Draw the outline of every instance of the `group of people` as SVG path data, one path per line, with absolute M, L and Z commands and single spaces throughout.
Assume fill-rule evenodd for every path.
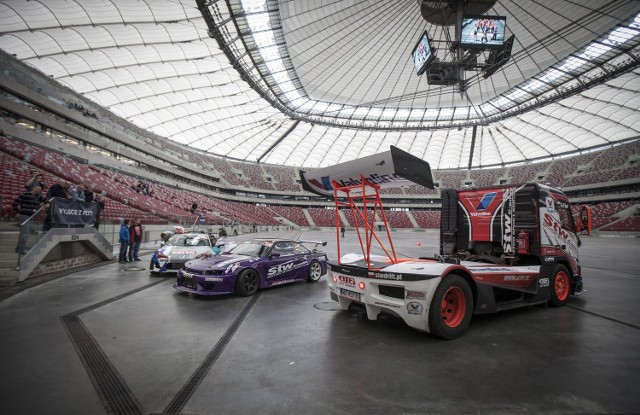
M 134 224 L 129 224 L 131 223 L 130 219 L 125 219 L 120 228 L 119 237 L 120 246 L 119 257 L 119 263 L 124 263 L 136 261 L 140 261 L 139 254 L 140 245 L 143 239 L 143 229 L 140 219 L 135 219 Z
M 93 202 L 97 204 L 98 208 L 95 219 L 94 227 L 98 229 L 100 222 L 100 212 L 105 208 L 104 196 L 99 193 L 94 194 L 93 192 L 85 188 L 84 184 L 73 185 L 64 179 L 60 179 L 49 188 L 45 182 L 43 173 L 32 169 L 30 177 L 24 184 L 25 188 L 25 192 L 18 196 L 13 202 L 12 206 L 19 219 L 21 224 L 19 236 L 16 248 L 16 252 L 22 254 L 26 254 L 26 245 L 31 228 L 31 222 L 27 220 L 32 216 L 44 205 L 46 214 L 43 227 L 43 232 L 48 231 L 51 227 L 51 215 L 49 209 L 51 199 L 55 197 L 66 199 L 72 199 L 81 202 Z

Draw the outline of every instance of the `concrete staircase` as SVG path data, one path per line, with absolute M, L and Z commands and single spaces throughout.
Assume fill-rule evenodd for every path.
M 15 284 L 19 273 L 17 269 L 19 255 L 15 251 L 19 233 L 19 224 L 17 220 L 12 219 L 0 221 L 0 287 L 5 286 L 11 286 Z M 27 241 L 27 246 L 31 246 L 35 241 L 35 236 Z

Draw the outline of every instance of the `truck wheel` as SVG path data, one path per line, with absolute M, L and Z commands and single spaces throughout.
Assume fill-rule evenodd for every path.
M 566 267 L 563 265 L 558 264 L 554 269 L 550 282 L 550 296 L 549 305 L 556 307 L 564 306 L 568 301 L 571 288 L 570 274 Z
M 473 297 L 470 286 L 465 279 L 455 274 L 448 274 L 440 283 L 435 292 L 429 311 L 429 324 L 430 332 L 436 336 L 446 339 L 453 339 L 462 335 L 468 326 L 471 320 L 473 305 Z
M 256 293 L 259 283 L 259 278 L 258 274 L 255 270 L 251 269 L 246 269 L 241 272 L 236 278 L 235 287 L 235 291 L 237 295 L 244 296 L 250 296 Z
M 322 269 L 321 264 L 317 261 L 312 261 L 309 268 L 309 274 L 307 278 L 307 281 L 312 282 L 317 282 L 320 278 L 322 274 Z

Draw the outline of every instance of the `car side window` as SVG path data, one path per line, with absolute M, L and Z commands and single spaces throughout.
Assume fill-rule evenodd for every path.
M 293 244 L 289 242 L 278 242 L 274 244 L 272 249 L 272 253 L 277 253 L 281 255 L 282 256 L 291 255 L 294 253 Z
M 569 208 L 559 208 L 558 211 L 559 211 L 561 223 L 563 228 L 567 230 L 574 231 L 574 226 L 573 219 Z
M 294 253 L 297 255 L 301 255 L 310 253 L 309 249 L 308 249 L 301 244 L 299 243 L 294 243 L 293 246 Z

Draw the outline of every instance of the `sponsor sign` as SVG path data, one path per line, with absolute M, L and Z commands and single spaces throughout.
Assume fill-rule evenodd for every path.
M 530 278 L 530 276 L 526 275 L 506 275 L 503 277 L 503 281 L 507 282 L 522 281 L 528 281 Z
M 361 300 L 361 295 L 360 293 L 341 288 L 340 289 L 340 295 L 347 298 L 360 302 Z
M 503 229 L 502 245 L 504 253 L 513 253 L 513 222 L 512 224 L 513 216 L 513 193 L 512 189 L 506 189 L 504 196 L 502 221 Z
M 402 274 L 392 273 L 374 272 L 373 274 L 373 278 L 391 280 L 402 280 Z
M 210 282 L 220 282 L 224 281 L 224 279 L 220 277 L 207 277 L 206 276 L 205 281 Z
M 95 223 L 96 215 L 98 211 L 98 205 L 93 202 L 80 202 L 75 200 L 71 200 L 58 198 L 53 198 L 51 201 L 51 223 L 54 224 L 77 225 L 91 225 Z
M 355 278 L 347 276 L 343 276 L 341 274 L 338 278 L 338 282 L 344 285 L 350 286 L 351 287 L 355 287 L 356 283 Z
M 539 281 L 539 286 L 542 287 L 548 287 L 550 283 L 550 282 L 549 278 L 540 278 Z
M 423 291 L 419 291 L 407 290 L 406 293 L 405 298 L 408 300 L 412 299 L 419 300 L 426 300 L 426 297 L 427 293 Z
M 407 310 L 408 314 L 415 315 L 422 315 L 424 310 L 423 305 L 417 302 L 411 302 L 407 304 Z
M 292 260 L 275 266 L 270 267 L 267 272 L 267 279 L 274 278 L 278 276 L 289 272 L 296 269 L 302 268 L 308 265 L 306 261 L 296 263 L 296 260 Z
M 389 308 L 393 308 L 397 309 L 402 308 L 398 305 L 380 301 L 374 301 L 374 304 L 380 306 Z

